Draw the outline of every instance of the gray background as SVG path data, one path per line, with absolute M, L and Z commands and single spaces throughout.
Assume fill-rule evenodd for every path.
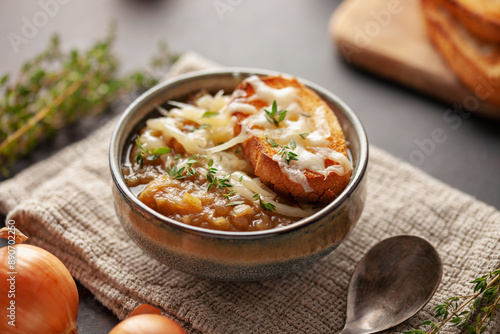
M 440 180 L 500 209 L 500 123 L 475 116 L 457 118 L 459 123 L 447 122 L 444 116 L 449 106 L 351 67 L 346 64 L 333 45 L 327 29 L 329 19 L 341 0 L 273 0 L 183 0 L 144 1 L 120 0 L 53 0 L 27 1 L 3 0 L 0 4 L 0 74 L 17 72 L 23 62 L 44 49 L 53 33 L 59 32 L 63 49 L 89 47 L 97 39 L 105 36 L 111 19 L 118 23 L 117 38 L 114 49 L 121 58 L 124 72 L 145 67 L 156 49 L 158 40 L 165 40 L 175 51 L 194 51 L 222 65 L 250 67 L 276 70 L 310 80 L 332 91 L 350 105 L 363 122 L 371 143 L 413 164 Z M 117 321 L 84 287 L 79 286 L 80 298 L 79 333 L 107 333 Z M 64 130 L 53 140 L 46 143 L 33 154 L 16 165 L 17 171 L 52 154 L 65 145 L 82 138 L 98 125 L 103 117 L 90 119 Z M 53 14 L 16 52 L 8 38 L 9 33 L 22 34 L 24 19 L 33 22 L 33 17 L 43 10 L 41 4 L 54 3 Z M 431 146 L 429 141 L 435 129 L 441 129 L 447 139 Z M 216 5 L 226 4 L 227 11 L 217 12 Z M 427 143 L 426 153 L 418 144 Z M 417 154 L 424 158 L 416 161 Z

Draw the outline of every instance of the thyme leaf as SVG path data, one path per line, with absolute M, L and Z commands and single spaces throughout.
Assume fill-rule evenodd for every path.
M 230 197 L 234 195 L 238 193 L 234 190 L 230 190 L 230 192 L 226 194 L 223 195 L 225 198 L 229 200 L 229 196 Z
M 259 202 L 260 207 L 264 210 L 267 211 L 272 212 L 276 211 L 276 206 L 271 203 L 262 201 L 262 200 L 259 194 L 257 193 L 256 192 L 253 196 L 254 200 Z
M 186 176 L 183 175 L 183 173 L 186 168 L 185 166 L 184 166 L 180 168 L 179 169 L 177 165 L 174 165 L 172 168 L 168 167 L 166 169 L 169 176 L 178 180 L 182 180 L 185 179 Z
M 139 137 L 138 137 L 135 142 L 139 150 L 140 151 L 136 154 L 135 161 L 141 166 L 139 167 L 143 167 L 144 163 L 144 161 L 145 157 L 147 161 L 153 161 L 157 159 L 162 155 L 167 154 L 171 152 L 171 149 L 167 147 L 162 147 L 151 150 L 148 148 L 144 148 L 141 142 Z
M 293 152 L 291 148 L 287 146 L 282 146 L 279 152 L 278 153 L 285 161 L 287 164 L 288 165 L 289 165 L 291 161 L 298 161 L 298 155 L 294 152 Z
M 269 143 L 272 148 L 278 148 L 279 146 L 278 155 L 279 155 L 284 159 L 288 166 L 290 163 L 290 161 L 298 161 L 298 155 L 294 152 L 293 151 L 297 146 L 295 140 L 292 138 L 289 143 L 289 145 L 280 145 L 276 143 L 273 139 L 266 137 L 266 141 Z
M 279 127 L 279 123 L 281 122 L 285 119 L 287 111 L 286 110 L 282 110 L 278 111 L 276 100 L 273 101 L 271 112 L 270 110 L 264 109 L 265 113 L 266 120 L 270 123 L 276 125 L 274 126 Z
M 266 141 L 270 144 L 272 148 L 278 147 L 279 146 L 273 139 L 269 138 L 266 137 Z
M 202 116 L 202 118 L 210 118 L 215 117 L 219 115 L 219 112 L 213 111 L 206 111 Z
M 296 147 L 296 143 L 293 137 L 290 141 L 289 146 L 281 146 L 281 147 L 278 153 L 285 161 L 289 166 L 290 162 L 291 161 L 298 161 L 298 155 L 294 152 L 293 151 Z
M 187 166 L 183 166 L 180 169 L 178 165 L 174 165 L 172 168 L 168 167 L 166 168 L 167 172 L 167 174 L 171 177 L 179 180 L 183 180 L 187 177 L 190 177 L 197 174 L 197 173 L 193 165 L 199 162 L 200 156 L 201 155 L 197 154 L 192 156 L 185 162 Z M 182 155 L 178 158 L 181 159 Z
M 208 182 L 207 191 L 208 192 L 213 187 L 215 187 L 221 189 L 228 188 L 233 186 L 229 181 L 229 179 L 231 175 L 229 175 L 222 177 L 217 177 L 216 174 L 219 170 L 215 167 L 212 167 L 214 163 L 212 159 L 209 159 L 208 166 L 209 167 L 207 171 L 206 178 Z

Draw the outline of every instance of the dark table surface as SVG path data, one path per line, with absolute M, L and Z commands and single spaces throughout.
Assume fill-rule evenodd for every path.
M 118 29 L 115 49 L 121 58 L 123 72 L 146 66 L 160 39 L 167 41 L 171 48 L 178 51 L 195 51 L 222 65 L 251 67 L 276 70 L 310 80 L 332 91 L 350 105 L 364 123 L 370 142 L 400 158 L 408 161 L 438 179 L 500 209 L 500 123 L 475 116 L 463 118 L 459 127 L 453 127 L 442 118 L 449 106 L 417 93 L 350 67 L 341 58 L 332 43 L 327 30 L 328 21 L 341 0 L 318 0 L 314 1 L 294 0 L 257 1 L 239 0 L 142 0 L 90 0 L 82 1 L 52 0 L 30 1 L 3 0 L 0 5 L 0 74 L 17 72 L 23 62 L 44 48 L 53 33 L 60 33 L 63 49 L 88 47 L 95 40 L 105 36 L 110 21 L 116 20 Z M 118 321 L 113 314 L 99 303 L 85 287 L 79 285 L 80 307 L 78 320 L 80 333 L 107 333 Z M 98 117 L 63 130 L 58 136 L 16 165 L 16 171 L 47 157 L 66 145 L 84 137 L 101 122 Z M 26 21 L 32 21 L 43 10 L 50 14 L 16 51 L 9 40 L 9 33 L 21 35 Z M 446 135 L 446 140 L 428 148 L 421 162 L 410 159 L 414 151 L 422 149 L 418 144 L 429 140 L 435 128 L 442 128 Z M 52 4 L 45 9 L 42 4 Z

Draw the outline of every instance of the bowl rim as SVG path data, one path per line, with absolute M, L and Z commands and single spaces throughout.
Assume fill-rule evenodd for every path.
M 204 70 L 183 74 L 167 80 L 151 88 L 142 94 L 131 103 L 122 114 L 112 133 L 109 151 L 109 164 L 114 185 L 131 206 L 132 204 L 136 209 L 145 211 L 163 223 L 200 236 L 225 239 L 244 240 L 270 237 L 285 234 L 291 231 L 305 227 L 313 222 L 321 219 L 342 205 L 352 194 L 361 182 L 366 171 L 368 162 L 369 150 L 367 135 L 361 122 L 349 106 L 336 95 L 324 88 L 307 80 L 282 72 L 242 67 L 229 67 L 223 68 Z M 124 125 L 133 114 L 146 102 L 162 92 L 172 85 L 180 85 L 187 82 L 204 76 L 230 75 L 247 77 L 251 75 L 279 75 L 296 79 L 307 87 L 321 94 L 331 100 L 341 111 L 351 124 L 359 138 L 360 145 L 359 160 L 349 183 L 337 198 L 312 215 L 284 227 L 270 229 L 259 231 L 226 231 L 214 230 L 190 225 L 171 219 L 148 207 L 137 198 L 126 185 L 121 173 L 120 163 L 118 159 L 123 148 L 118 147 L 118 137 L 130 135 L 123 132 Z

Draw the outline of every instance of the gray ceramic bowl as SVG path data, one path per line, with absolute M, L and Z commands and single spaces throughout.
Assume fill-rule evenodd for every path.
M 336 113 L 348 142 L 354 168 L 351 181 L 339 197 L 315 214 L 286 227 L 254 232 L 234 232 L 210 230 L 188 225 L 169 219 L 140 202 L 127 187 L 122 176 L 120 166 L 124 160 L 125 150 L 131 139 L 144 124 L 146 119 L 155 115 L 155 107 L 169 100 L 181 100 L 203 89 L 213 94 L 222 88 L 228 94 L 244 79 L 252 74 L 275 75 L 279 73 L 259 70 L 237 68 L 206 71 L 185 75 L 163 83 L 149 90 L 130 105 L 121 118 L 112 136 L 110 147 L 110 166 L 114 184 L 113 191 L 116 214 L 131 239 L 151 257 L 173 268 L 198 276 L 220 280 L 256 280 L 279 276 L 301 269 L 333 251 L 348 235 L 359 218 L 363 209 L 366 195 L 364 176 L 368 160 L 368 142 L 362 125 L 352 110 L 337 97 L 323 88 L 304 80 L 299 80 L 320 95 Z

